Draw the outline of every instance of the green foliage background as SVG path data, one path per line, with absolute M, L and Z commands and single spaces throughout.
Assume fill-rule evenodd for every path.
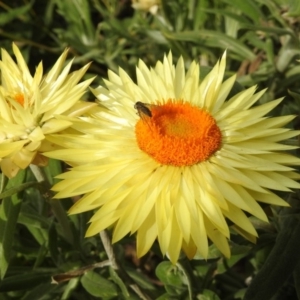
M 232 236 L 232 258 L 224 259 L 212 244 L 210 248 L 210 256 L 207 261 L 200 259 L 189 261 L 183 257 L 175 267 L 161 255 L 158 246 L 154 245 L 152 251 L 140 260 L 135 257 L 135 237 L 127 237 L 113 247 L 121 270 L 115 270 L 108 265 L 106 253 L 99 237 L 83 238 L 91 212 L 69 217 L 66 212 L 73 202 L 70 198 L 63 201 L 52 200 L 48 184 L 38 183 L 30 170 L 26 170 L 8 182 L 3 176 L 1 181 L 0 236 L 0 300 L 107 299 L 187 299 L 216 300 L 243 299 L 251 279 L 257 274 L 258 281 L 254 279 L 245 298 L 249 300 L 290 299 L 300 299 L 299 231 L 298 212 L 299 193 L 280 195 L 292 204 L 293 209 L 267 208 L 270 219 L 270 225 L 251 218 L 260 235 L 257 245 L 253 245 L 237 235 Z M 176 61 L 179 56 L 184 56 L 187 67 L 193 59 L 203 64 L 201 77 L 205 75 L 227 48 L 227 75 L 238 72 L 238 82 L 234 89 L 257 85 L 259 90 L 269 88 L 261 103 L 285 96 L 284 103 L 274 111 L 274 115 L 299 114 L 300 94 L 300 50 L 299 39 L 300 17 L 300 2 L 291 0 L 162 0 L 157 14 L 134 10 L 129 0 L 13 0 L 0 1 L 0 46 L 11 52 L 11 45 L 13 41 L 20 47 L 33 73 L 39 61 L 43 61 L 44 69 L 48 70 L 66 47 L 70 48 L 70 59 L 75 56 L 74 69 L 93 61 L 86 77 L 97 75 L 94 86 L 101 84 L 109 68 L 117 73 L 119 66 L 135 79 L 135 66 L 140 58 L 150 67 L 171 50 Z M 52 160 L 45 171 L 51 185 L 55 176 L 66 167 Z M 139 286 L 141 293 L 135 291 L 131 285 Z M 297 120 L 291 125 L 298 129 L 300 125 Z M 87 93 L 86 98 L 93 101 L 92 95 Z M 265 274 L 262 281 L 259 274 Z

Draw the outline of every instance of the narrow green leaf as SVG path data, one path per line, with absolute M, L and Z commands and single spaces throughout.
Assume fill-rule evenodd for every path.
M 51 226 L 51 221 L 47 219 L 45 219 L 45 217 L 34 212 L 21 211 L 19 215 L 18 222 L 19 223 L 24 225 L 25 226 L 29 226 L 27 225 L 37 228 L 49 228 L 50 224 Z
M 34 264 L 33 269 L 37 268 L 38 267 L 42 264 L 45 259 L 48 252 L 48 250 L 45 244 L 42 244 L 40 248 Z
M 36 186 L 37 188 L 38 184 L 37 182 L 27 182 L 22 184 L 11 188 L 0 194 L 0 199 L 3 199 L 9 197 L 26 189 L 32 187 Z
M 50 253 L 52 259 L 55 264 L 58 265 L 59 261 L 58 263 L 59 254 L 57 238 L 57 232 L 55 227 L 54 224 L 52 224 L 49 230 L 48 234 L 49 234 L 48 238 L 49 244 L 48 242 L 48 246 Z
M 300 254 L 299 250 L 300 246 L 300 222 L 297 215 L 284 216 L 283 227 L 279 233 L 274 247 L 261 269 L 253 280 L 245 295 L 244 300 L 262 300 L 271 299 L 289 277 L 296 267 L 300 262 Z
M 254 60 L 256 56 L 253 52 L 242 43 L 235 39 L 227 36 L 223 33 L 207 30 L 202 30 L 200 31 L 190 31 L 176 32 L 178 33 L 164 31 L 163 33 L 166 38 L 171 40 L 186 41 L 193 42 L 202 46 L 209 47 L 214 47 L 224 49 L 222 50 L 229 49 L 233 52 L 237 54 L 241 59 Z
M 10 9 L 5 13 L 1 13 L 0 16 L 0 26 L 2 26 L 10 22 L 16 18 L 24 16 L 31 8 L 33 3 L 33 1 L 31 1 L 31 2 L 25 5 L 14 9 Z
M 190 5 L 191 14 L 192 12 L 193 14 L 192 19 L 194 23 L 193 29 L 196 30 L 200 30 L 209 17 L 205 12 L 204 10 L 209 6 L 209 1 L 207 0 L 203 0 L 199 1 L 196 1 L 196 8 L 194 7 L 195 5 Z
M 285 47 L 285 49 L 279 54 L 276 66 L 279 72 L 284 72 L 288 67 L 293 59 L 300 54 L 300 49 L 298 48 Z
M 212 9 L 206 8 L 205 11 L 207 13 L 212 13 L 217 15 L 221 15 L 232 19 L 237 21 L 240 24 L 248 24 L 249 22 L 249 20 L 243 15 L 238 14 L 235 12 L 228 10 L 216 9 Z
M 294 98 L 296 106 L 298 107 L 296 108 L 300 107 L 300 95 L 299 93 L 291 92 L 293 91 L 288 91 L 289 95 L 290 95 Z
M 268 9 L 268 18 L 270 18 L 270 15 L 273 21 L 275 20 L 279 23 L 281 27 L 288 27 L 288 25 L 285 17 L 283 17 L 284 13 L 283 15 L 281 8 L 280 10 L 280 6 L 282 7 L 286 5 L 286 0 L 284 0 L 280 5 L 279 1 L 281 0 L 273 1 L 275 0 L 261 0 L 263 1 L 259 1 Z
M 164 20 L 168 22 L 173 28 L 174 24 L 172 21 L 172 11 L 168 5 L 168 1 L 166 0 L 161 0 L 161 8 L 164 16 Z
M 9 263 L 11 255 L 14 238 L 14 234 L 17 221 L 21 206 L 22 200 L 18 194 L 13 194 L 11 198 L 5 198 L 2 203 L 0 207 L 0 278 L 3 279 L 7 270 Z M 25 171 L 20 171 L 15 178 L 10 180 L 7 187 L 11 188 L 19 186 L 24 180 L 25 176 Z
M 122 294 L 125 299 L 129 299 L 130 296 L 127 285 L 125 283 L 121 278 L 116 271 L 116 270 L 111 267 L 109 267 L 109 271 L 112 281 L 114 281 L 121 291 Z
M 66 285 L 65 285 L 63 294 L 61 298 L 62 299 L 69 299 L 73 291 L 74 290 L 76 289 L 80 281 L 78 280 L 81 278 L 77 277 L 79 278 L 74 278 L 70 279 Z
M 126 271 L 128 274 L 141 288 L 149 290 L 155 290 L 155 289 L 154 285 L 150 282 L 149 283 L 149 278 L 144 275 L 140 272 L 137 271 L 133 269 L 129 270 L 130 269 L 126 269 Z
M 73 245 L 75 240 L 72 229 L 70 220 L 65 209 L 60 201 L 56 199 L 52 199 L 49 201 L 56 218 L 58 221 L 60 225 L 61 232 L 65 239 L 72 245 Z M 51 160 L 53 159 L 49 160 L 48 166 L 44 168 L 44 171 L 48 178 L 49 182 L 53 184 L 59 181 L 53 178 L 62 172 L 61 167 L 61 162 L 57 160 Z
M 56 289 L 58 288 L 58 286 L 50 283 L 44 283 L 37 285 L 37 286 L 30 290 L 30 292 L 26 294 L 27 295 L 23 297 L 22 300 L 39 300 L 43 298 L 43 296 L 47 296 Z
M 18 291 L 21 290 L 30 290 L 38 285 L 42 283 L 51 282 L 51 278 L 50 274 L 48 274 L 37 272 L 29 272 L 31 273 L 26 273 L 19 275 L 7 277 L 3 279 L 0 283 L 0 292 Z
M 297 293 L 298 299 L 300 299 L 300 262 L 299 262 L 296 267 L 294 271 L 293 277 L 294 277 L 295 288 Z
M 24 218 L 22 217 L 23 218 L 18 218 L 18 222 L 19 224 L 23 224 L 33 236 L 35 239 L 41 246 L 47 243 L 47 239 L 48 233 L 47 229 L 46 229 L 41 226 L 36 226 L 36 223 L 34 223 L 35 219 L 36 218 L 31 219 L 33 220 L 33 224 L 31 224 L 28 221 L 24 222 Z
M 68 1 L 57 1 L 56 3 L 59 9 L 59 13 L 64 16 L 64 18 L 67 22 L 70 29 L 68 33 L 73 34 L 79 38 L 80 38 L 82 44 L 93 44 L 95 37 L 95 30 L 91 18 L 89 2 L 86 0 L 72 0 Z
M 226 2 L 232 7 L 236 9 L 238 9 L 244 14 L 250 18 L 252 19 L 253 23 L 259 23 L 263 17 L 262 11 L 256 3 L 252 0 L 242 0 L 244 1 L 236 0 L 224 0 L 224 2 Z
M 292 36 L 296 41 L 297 37 L 294 32 L 290 29 L 283 28 L 279 27 L 270 27 L 254 25 L 250 24 L 242 23 L 240 24 L 240 28 L 253 30 L 254 31 L 260 31 L 268 33 L 273 33 L 273 34 L 281 36 L 282 35 L 288 35 Z
M 51 199 L 50 202 L 51 207 L 61 227 L 61 230 L 64 237 L 72 246 L 75 240 L 74 237 L 70 223 L 70 219 L 69 219 L 65 209 L 60 201 L 60 200 L 55 199 Z

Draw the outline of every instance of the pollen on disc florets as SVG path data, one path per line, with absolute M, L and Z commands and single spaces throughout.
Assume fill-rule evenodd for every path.
M 142 118 L 137 122 L 135 130 L 137 142 L 140 149 L 152 157 L 158 162 L 165 165 L 184 166 L 193 165 L 206 160 L 217 151 L 221 147 L 222 135 L 220 130 L 216 123 L 215 119 L 206 111 L 198 107 L 193 106 L 188 102 L 168 100 L 165 104 L 151 106 L 152 117 Z

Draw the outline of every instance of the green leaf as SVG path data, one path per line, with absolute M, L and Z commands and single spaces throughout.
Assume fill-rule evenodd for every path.
M 5 292 L 23 290 L 30 290 L 38 285 L 42 283 L 51 282 L 51 277 L 49 273 L 33 272 L 29 272 L 31 273 L 26 273 L 19 275 L 7 277 L 2 280 L 0 284 L 0 292 Z
M 83 275 L 81 279 L 81 283 L 88 293 L 89 293 L 95 297 L 99 297 L 102 299 L 109 299 L 117 296 L 118 294 L 118 290 L 116 285 L 110 281 L 106 279 L 105 279 L 95 272 L 94 271 L 90 271 Z
M 298 299 L 300 299 L 300 263 L 298 263 L 294 271 L 293 277 L 294 277 L 295 288 L 297 293 Z
M 278 58 L 276 66 L 279 72 L 284 72 L 288 67 L 292 60 L 294 60 L 294 58 L 300 54 L 300 50 L 299 48 L 285 47 L 285 49 L 282 49 L 282 50 L 279 55 Z
M 278 2 L 282 0 L 279 0 L 276 1 L 272 0 L 264 0 L 262 1 L 261 1 L 265 7 L 269 10 L 268 13 L 268 17 L 269 19 L 271 15 L 271 19 L 277 21 L 280 25 L 282 27 L 286 27 L 288 26 L 285 17 L 283 17 L 284 15 L 281 10 L 280 7 L 281 5 L 281 7 L 286 5 L 286 0 L 283 1 L 280 6 L 280 3 Z
M 95 29 L 92 21 L 89 2 L 86 0 L 70 0 L 68 1 L 56 1 L 58 8 L 58 12 L 62 15 L 66 22 L 68 30 L 56 30 L 65 40 L 71 42 L 75 47 L 79 49 L 83 52 L 85 52 L 87 47 L 96 46 L 97 42 Z
M 291 16 L 299 17 L 300 13 L 300 2 L 298 1 L 292 0 L 287 1 L 289 2 L 287 6 L 288 10 L 288 15 Z
M 15 229 L 17 222 L 18 217 L 21 207 L 22 200 L 18 194 L 14 194 L 11 198 L 5 198 L 2 202 L 0 209 L 0 278 L 3 279 L 7 270 L 11 256 Z M 16 187 L 20 185 L 24 181 L 25 177 L 25 171 L 21 170 L 16 177 L 10 180 L 7 186 L 9 188 Z
M 262 11 L 253 0 L 242 0 L 244 1 L 236 0 L 226 0 L 223 2 L 227 2 L 230 6 L 230 7 L 234 7 L 234 8 L 239 10 L 244 14 L 253 20 L 253 23 L 260 23 L 261 19 L 263 19 L 263 16 Z
M 262 300 L 271 299 L 289 277 L 300 262 L 300 254 L 299 250 L 300 246 L 300 222 L 297 214 L 286 214 L 283 218 L 283 226 L 277 237 L 276 243 L 261 269 L 251 283 L 245 295 L 244 300 Z M 290 211 L 292 209 L 286 209 L 286 211 Z
M 238 22 L 240 24 L 244 24 L 242 23 L 248 24 L 249 20 L 244 16 L 239 14 L 235 12 L 233 12 L 229 10 L 215 9 L 211 9 L 207 8 L 206 10 L 205 8 L 205 12 L 215 14 L 221 14 L 221 15 L 234 20 Z
M 186 292 L 188 288 L 186 284 L 185 285 L 186 280 L 185 276 L 181 270 L 170 262 L 164 261 L 157 266 L 156 271 L 156 276 L 164 283 L 165 287 L 166 290 L 170 297 L 171 296 L 176 296 L 178 300 L 179 295 L 181 295 Z
M 158 300 L 176 300 L 178 299 L 175 295 L 174 297 L 170 296 L 170 294 L 166 293 L 162 295 L 159 297 L 155 299 Z
M 15 187 L 13 187 L 0 194 L 0 199 L 3 199 L 9 197 L 26 189 L 32 187 L 36 186 L 37 188 L 38 184 L 37 182 L 28 182 L 21 184 Z
M 74 290 L 76 289 L 79 283 L 79 278 L 72 278 L 74 279 L 70 279 L 66 285 L 64 287 L 64 291 L 62 296 L 61 299 L 69 299 L 73 291 Z
M 249 24 L 245 24 L 241 23 L 240 26 L 241 28 L 245 29 L 249 29 L 255 31 L 260 31 L 270 33 L 272 33 L 279 36 L 284 35 L 289 35 L 295 38 L 296 38 L 295 34 L 294 33 L 291 29 L 287 29 L 278 27 L 272 27 L 260 26 Z
M 246 291 L 247 289 L 245 288 L 241 288 L 243 289 L 239 289 L 234 295 L 234 299 L 243 299 Z
M 51 199 L 50 202 L 51 207 L 60 225 L 60 228 L 63 236 L 72 246 L 74 243 L 75 237 L 74 237 L 71 226 L 70 220 L 68 217 L 67 213 L 59 199 Z
M 294 99 L 297 105 L 297 107 L 300 107 L 300 95 L 299 93 L 291 92 L 293 91 L 288 91 L 288 92 Z
M 192 14 L 191 18 L 193 21 L 193 29 L 195 30 L 199 30 L 202 28 L 209 17 L 205 12 L 204 10 L 209 6 L 209 1 L 207 0 L 196 1 L 196 8 L 195 5 L 195 1 L 191 0 L 193 1 L 190 1 L 189 10 L 190 8 L 190 14 Z
M 58 262 L 59 256 L 58 241 L 57 231 L 56 230 L 54 224 L 52 224 L 49 230 L 48 235 L 49 233 L 48 240 L 48 246 L 51 257 L 53 261 L 56 265 L 58 265 L 59 261 Z
M 205 289 L 204 288 L 203 292 L 200 297 L 199 297 L 196 299 L 203 300 L 220 300 L 220 299 L 217 294 L 216 295 L 213 291 Z
M 144 289 L 152 290 L 156 290 L 155 289 L 154 285 L 150 282 L 149 281 L 148 277 L 147 277 L 140 272 L 137 271 L 133 269 L 130 270 L 126 268 L 126 271 L 131 278 L 141 287 Z
M 173 17 L 172 19 L 173 14 L 171 9 L 170 8 L 168 4 L 168 1 L 166 0 L 161 0 L 161 8 L 164 15 L 164 21 L 169 23 L 169 25 L 174 26 Z
M 41 215 L 36 212 L 37 211 L 31 212 L 27 212 L 22 210 L 19 215 L 18 222 L 19 223 L 24 225 L 25 226 L 31 226 L 37 228 L 49 228 L 51 224 L 51 221 L 48 220 Z
M 50 203 L 53 212 L 60 225 L 60 227 L 61 233 L 66 240 L 72 245 L 73 245 L 75 240 L 72 229 L 70 220 L 67 214 L 66 210 L 60 200 L 54 199 L 50 199 L 49 203 Z M 49 179 L 49 182 L 53 184 L 57 182 L 58 182 L 58 180 L 54 178 L 56 176 L 62 172 L 61 167 L 61 162 L 57 160 L 54 160 L 50 159 L 47 167 L 44 168 L 45 173 Z
M 31 9 L 33 2 L 32 0 L 31 2 L 25 5 L 14 9 L 10 9 L 5 13 L 0 13 L 0 26 L 2 26 L 10 22 L 16 18 L 23 17 Z
M 45 259 L 47 254 L 48 254 L 48 250 L 46 246 L 46 245 L 43 244 L 39 249 L 39 251 L 36 257 L 36 259 L 33 267 L 34 269 L 38 267 L 42 264 Z
M 222 257 L 222 255 L 220 251 L 215 245 L 216 244 L 211 244 L 209 247 L 208 257 L 206 258 L 205 258 L 199 254 L 198 253 L 195 255 L 195 259 L 204 260 L 206 261 L 208 259 L 216 259 L 220 257 Z
M 226 272 L 228 269 L 228 267 L 232 267 L 234 265 L 243 258 L 246 257 L 251 249 L 251 247 L 244 246 L 240 245 L 233 245 L 233 242 L 231 248 L 231 253 L 232 253 L 230 258 L 226 259 L 226 266 L 221 260 L 218 264 L 217 272 L 220 274 Z
M 43 296 L 47 296 L 48 295 L 53 291 L 58 288 L 58 286 L 50 283 L 43 283 L 36 286 L 27 293 L 26 296 L 23 297 L 22 300 L 39 300 L 43 298 Z
M 122 294 L 125 299 L 128 299 L 130 296 L 130 294 L 128 290 L 128 287 L 119 275 L 116 270 L 111 267 L 109 267 L 109 273 L 112 281 L 114 281 L 121 291 Z
M 178 286 L 182 285 L 182 274 L 180 270 L 170 262 L 164 261 L 157 266 L 156 270 L 156 274 L 157 276 L 163 283 L 174 286 Z
M 44 169 L 44 171 L 48 179 L 49 183 L 53 185 L 54 184 L 60 181 L 60 180 L 55 177 L 63 172 L 62 171 L 61 161 L 53 159 L 49 159 L 48 164 Z
M 49 222 L 46 221 L 42 216 L 24 212 L 19 213 L 18 222 L 19 224 L 23 224 L 34 237 L 36 240 L 41 246 L 47 243 L 48 232 Z
M 223 33 L 207 30 L 203 30 L 199 31 L 188 31 L 176 32 L 164 31 L 163 33 L 166 38 L 170 40 L 186 41 L 193 42 L 202 46 L 219 48 L 224 50 L 228 49 L 238 55 L 241 59 L 254 60 L 256 56 L 254 55 L 252 51 L 239 41 L 231 37 L 227 36 Z

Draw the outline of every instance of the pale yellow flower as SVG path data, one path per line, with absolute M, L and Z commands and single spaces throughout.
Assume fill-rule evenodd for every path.
M 71 116 L 77 116 L 88 110 L 93 104 L 79 101 L 82 96 L 93 79 L 89 79 L 79 83 L 89 66 L 88 64 L 79 70 L 69 74 L 72 63 L 72 60 L 63 68 L 68 50 L 64 51 L 47 75 L 43 78 L 43 67 L 41 62 L 37 67 L 33 78 L 20 51 L 17 46 L 13 43 L 13 51 L 16 57 L 16 63 L 11 57 L 6 50 L 2 49 L 2 58 L 0 62 L 1 79 L 0 94 L 0 164 L 2 172 L 9 177 L 15 176 L 20 168 L 24 169 L 31 163 L 39 165 L 43 165 L 47 162 L 47 158 L 40 155 L 43 151 L 49 150 L 49 144 L 46 139 L 48 135 L 59 132 L 69 127 L 72 123 L 67 120 L 63 120 L 59 118 L 60 115 Z
M 152 13 L 152 14 L 156 14 L 159 6 L 160 2 L 159 0 L 132 0 L 132 7 L 137 10 L 140 10 Z
M 167 254 L 172 262 L 177 263 L 181 248 L 192 259 L 197 252 L 206 258 L 208 254 L 209 238 L 226 257 L 230 257 L 230 231 L 226 219 L 231 221 L 235 230 L 254 243 L 258 234 L 244 212 L 267 222 L 268 218 L 258 202 L 287 206 L 286 202 L 272 191 L 289 191 L 300 186 L 295 180 L 300 177 L 291 166 L 300 164 L 300 160 L 285 152 L 296 147 L 279 142 L 297 136 L 299 132 L 282 127 L 292 120 L 294 116 L 269 117 L 265 116 L 283 100 L 281 99 L 255 106 L 265 91 L 256 92 L 256 87 L 249 88 L 226 100 L 235 81 L 235 75 L 223 81 L 225 69 L 225 54 L 203 81 L 199 80 L 200 67 L 193 61 L 186 73 L 182 57 L 174 66 L 171 53 L 151 69 L 140 60 L 136 73 L 137 84 L 121 69 L 118 75 L 109 71 L 109 79 L 105 81 L 107 88 L 100 86 L 93 92 L 105 108 L 86 119 L 85 127 L 74 122 L 73 128 L 83 133 L 80 137 L 75 135 L 51 137 L 51 141 L 69 149 L 54 151 L 47 154 L 51 157 L 67 161 L 74 165 L 71 171 L 59 176 L 63 180 L 54 186 L 58 198 L 85 194 L 70 210 L 71 215 L 98 208 L 91 221 L 86 236 L 92 236 L 113 225 L 113 243 L 127 235 L 137 233 L 137 255 L 141 256 L 148 252 L 156 238 L 163 254 Z

